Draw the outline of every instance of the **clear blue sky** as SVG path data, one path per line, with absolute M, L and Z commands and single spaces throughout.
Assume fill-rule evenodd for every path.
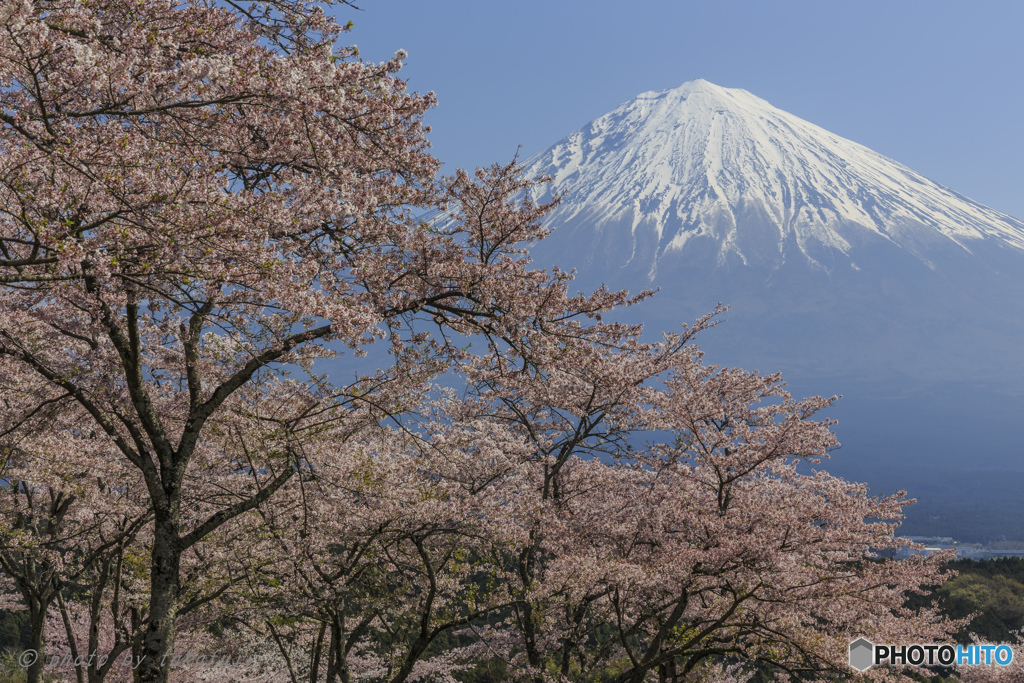
M 678 1 L 534 0 L 355 0 L 361 11 L 340 7 L 338 17 L 356 22 L 348 41 L 359 46 L 365 59 L 381 61 L 401 47 L 410 53 L 404 73 L 414 91 L 435 91 L 441 104 L 428 116 L 435 152 L 449 170 L 509 160 L 519 144 L 528 157 L 641 92 L 671 88 L 698 77 L 720 85 L 746 89 L 776 106 L 880 152 L 982 203 L 1024 220 L 1024 3 L 1017 0 L 954 2 L 943 0 L 859 0 L 852 2 L 749 0 Z

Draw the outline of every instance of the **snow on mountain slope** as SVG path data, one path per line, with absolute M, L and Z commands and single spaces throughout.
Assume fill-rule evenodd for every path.
M 655 283 L 657 272 L 697 248 L 701 259 L 771 271 L 797 259 L 829 273 L 838 268 L 859 268 L 859 245 L 889 243 L 933 269 L 932 252 L 953 247 L 970 252 L 983 240 L 1024 252 L 1024 223 L 974 202 L 869 149 L 780 110 L 744 90 L 720 87 L 697 79 L 672 90 L 643 93 L 525 162 L 527 175 L 549 175 L 555 180 L 546 190 L 563 193 L 564 201 L 547 222 L 562 231 L 553 242 L 577 250 L 590 243 L 587 263 L 624 268 Z

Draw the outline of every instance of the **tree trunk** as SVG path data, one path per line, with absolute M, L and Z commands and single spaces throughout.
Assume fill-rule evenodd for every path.
M 134 634 L 138 634 L 143 626 L 143 619 L 140 610 L 136 607 L 131 607 L 131 634 L 133 634 L 130 650 L 132 658 L 131 662 L 140 662 L 143 655 L 143 645 L 141 641 L 134 637 Z M 139 668 L 132 669 L 132 679 L 133 683 L 141 683 Z
M 338 676 L 338 657 L 337 652 L 339 637 L 337 630 L 333 622 L 330 629 L 330 641 L 328 649 L 328 653 L 326 679 L 326 683 L 336 683 Z
M 310 669 L 310 683 L 318 683 L 320 663 L 323 646 L 324 637 L 326 629 L 326 622 L 321 623 L 317 639 L 312 655 L 312 661 Z
M 30 610 L 30 650 L 35 652 L 35 658 L 26 670 L 26 683 L 42 683 L 45 664 L 45 640 L 44 636 L 45 618 L 48 604 L 38 600 L 29 600 Z
M 143 660 L 138 668 L 140 682 L 145 683 L 167 683 L 172 661 L 175 629 L 174 624 L 179 606 L 181 553 L 178 540 L 177 515 L 162 515 L 156 520 L 151 571 L 151 594 L 149 624 L 145 634 L 142 651 Z

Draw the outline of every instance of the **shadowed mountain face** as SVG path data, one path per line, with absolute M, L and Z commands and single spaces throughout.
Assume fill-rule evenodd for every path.
M 657 329 L 674 328 L 724 302 L 732 306 L 722 327 L 707 333 L 701 343 L 712 361 L 785 373 L 796 393 L 845 394 L 834 414 L 843 421 L 837 432 L 846 445 L 828 469 L 876 484 L 879 491 L 905 486 L 915 495 L 915 467 L 963 479 L 967 471 L 1024 469 L 1024 330 L 1024 223 L 972 201 L 879 154 L 782 111 L 743 90 L 723 88 L 698 80 L 669 91 L 642 94 L 525 162 L 527 174 L 554 178 L 535 198 L 541 201 L 557 191 L 564 199 L 548 220 L 554 233 L 533 250 L 537 263 L 575 267 L 583 290 L 601 284 L 634 290 L 661 288 L 657 296 L 623 315 Z M 992 515 L 975 511 L 980 525 Z

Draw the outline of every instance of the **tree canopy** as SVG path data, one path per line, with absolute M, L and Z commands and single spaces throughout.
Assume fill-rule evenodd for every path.
M 79 681 L 128 680 L 451 681 L 497 661 L 506 680 L 733 681 L 751 664 L 806 678 L 845 670 L 846 645 L 855 637 L 911 642 L 945 637 L 959 626 L 927 608 L 909 612 L 902 604 L 920 585 L 938 583 L 940 557 L 878 562 L 875 551 L 907 545 L 893 533 L 904 499 L 869 497 L 864 486 L 796 469 L 800 462 L 818 463 L 836 443 L 828 422 L 813 419 L 832 399 L 793 400 L 779 377 L 706 365 L 691 340 L 714 316 L 647 344 L 639 328 L 602 320 L 602 314 L 633 300 L 624 292 L 574 293 L 569 272 L 533 269 L 525 247 L 546 234 L 540 223 L 551 205 L 533 205 L 516 162 L 439 178 L 422 119 L 435 98 L 411 92 L 397 75 L 404 55 L 373 65 L 339 44 L 344 30 L 317 5 L 285 0 L 245 5 L 198 0 L 26 0 L 7 3 L 0 14 L 0 477 L 0 560 L 7 599 L 30 613 L 30 682 L 52 674 Z M 387 364 L 347 384 L 320 374 L 318 361 L 363 351 L 372 343 L 387 347 Z M 899 680 L 903 672 L 878 669 L 869 678 Z M 444 219 L 423 221 L 425 209 L 438 209 Z M 55 652 L 78 664 L 52 666 Z

